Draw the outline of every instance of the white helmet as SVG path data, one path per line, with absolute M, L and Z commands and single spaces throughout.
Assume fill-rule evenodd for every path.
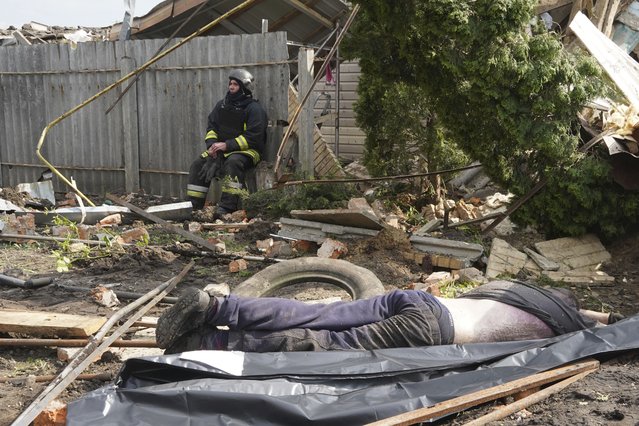
M 229 75 L 229 79 L 233 79 L 240 83 L 244 91 L 248 94 L 252 94 L 254 87 L 254 79 L 253 75 L 244 69 L 233 69 Z

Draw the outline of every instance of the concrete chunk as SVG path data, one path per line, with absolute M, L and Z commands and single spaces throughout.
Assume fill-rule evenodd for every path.
M 290 213 L 293 218 L 319 222 L 343 226 L 379 230 L 383 229 L 383 225 L 379 218 L 369 209 L 361 209 L 357 210 L 351 209 L 328 209 L 324 210 L 292 210 Z
M 191 217 L 192 209 L 192 205 L 190 201 L 186 202 L 180 202 L 148 207 L 145 211 L 158 217 L 165 220 L 180 221 L 187 220 Z
M 28 183 L 23 183 L 16 185 L 16 191 L 28 193 L 32 198 L 37 199 L 44 199 L 48 201 L 54 206 L 56 202 L 55 195 L 52 180 L 45 180 L 47 181 Z
M 317 256 L 321 258 L 326 258 L 335 259 L 339 258 L 348 253 L 348 249 L 346 245 L 340 241 L 334 240 L 329 238 L 324 241 L 320 247 L 317 252 Z
M 281 229 L 278 231 L 278 235 L 283 237 L 310 241 L 321 244 L 324 240 L 332 235 L 339 235 L 341 239 L 348 239 L 364 237 L 372 237 L 377 235 L 380 231 L 370 229 L 340 226 L 317 222 L 296 219 L 282 218 L 280 220 Z
M 0 200 L 0 212 L 13 212 L 20 211 L 20 212 L 24 211 L 24 209 L 7 200 L 1 199 Z
M 559 271 L 577 269 L 588 267 L 596 268 L 603 262 L 610 260 L 611 256 L 600 241 L 595 235 L 587 235 L 580 237 L 569 237 L 535 243 L 535 247 L 539 253 L 560 265 Z
M 614 286 L 615 278 L 602 271 L 596 271 L 590 270 L 586 271 L 580 270 L 574 270 L 572 271 L 542 271 L 542 274 L 555 281 L 562 281 L 566 283 L 577 285 L 586 285 L 591 286 L 595 285 L 600 286 Z
M 505 241 L 495 237 L 492 242 L 491 251 L 486 271 L 486 277 L 489 279 L 495 278 L 501 274 L 516 275 L 525 265 L 527 258 L 526 254 L 516 249 Z
M 479 259 L 483 252 L 483 245 L 451 240 L 447 240 L 435 238 L 416 235 L 413 235 L 409 240 L 416 249 L 424 252 L 443 255 L 473 261 Z
M 524 252 L 543 270 L 552 271 L 556 271 L 560 269 L 560 265 L 557 263 L 550 260 L 543 256 L 528 248 L 524 248 Z

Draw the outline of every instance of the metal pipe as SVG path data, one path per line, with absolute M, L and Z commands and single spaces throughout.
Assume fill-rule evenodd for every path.
M 87 345 L 91 341 L 88 339 L 66 339 L 28 338 L 24 339 L 14 338 L 0 338 L 0 347 L 82 347 Z M 150 339 L 137 339 L 133 340 L 119 339 L 113 342 L 110 346 L 113 347 L 125 347 L 148 348 L 157 348 L 156 340 Z
M 74 239 L 59 237 L 54 237 L 35 235 L 9 234 L 4 233 L 0 233 L 0 239 L 12 239 L 29 240 L 42 241 L 73 242 L 77 242 L 89 245 L 107 245 L 105 241 L 95 240 Z M 134 244 L 124 243 L 123 246 L 129 246 Z
M 46 406 L 76 378 L 93 360 L 96 356 L 100 355 L 122 334 L 134 323 L 156 304 L 179 283 L 193 266 L 193 260 L 174 278 L 162 284 L 155 289 L 149 292 L 142 298 L 120 310 L 106 322 L 96 335 L 89 339 L 90 343 L 82 350 L 76 354 L 67 366 L 13 422 L 12 426 L 28 426 Z M 101 340 L 114 323 L 127 313 L 141 305 L 155 295 L 155 297 L 127 320 L 124 324 L 114 331 L 105 341 Z
M 398 175 L 381 177 L 369 178 L 341 179 L 308 180 L 303 180 L 284 182 L 277 187 L 271 188 L 272 189 L 276 189 L 280 186 L 290 186 L 310 183 L 315 184 L 326 184 L 343 183 L 366 182 L 408 179 L 417 177 L 421 177 L 444 174 L 452 173 L 479 167 L 481 167 L 481 164 L 477 164 L 458 168 L 429 172 L 407 175 Z
M 138 299 L 144 295 L 142 294 L 133 292 L 121 291 L 114 291 L 115 295 L 120 299 L 125 300 Z M 89 292 L 93 289 L 87 288 L 67 285 L 61 284 L 56 284 L 55 287 L 67 290 L 74 291 L 78 291 Z M 178 297 L 169 296 L 165 296 L 160 302 L 168 304 L 173 304 L 177 301 Z
M 48 382 L 54 379 L 56 377 L 53 375 L 43 375 L 39 376 L 15 377 L 0 377 L 0 383 L 14 383 L 18 384 L 27 382 L 29 379 L 29 377 L 33 377 L 36 383 L 41 382 Z M 109 381 L 113 379 L 113 375 L 110 373 L 98 373 L 96 374 L 82 374 L 76 377 L 76 380 L 92 380 Z
M 0 273 L 0 284 L 5 284 L 25 289 L 30 289 L 42 287 L 50 284 L 54 281 L 52 277 L 46 277 L 24 280 L 6 275 Z
M 282 153 L 284 150 L 292 132 L 293 126 L 300 114 L 303 106 L 308 99 L 317 83 L 325 70 L 328 63 L 333 56 L 337 48 L 360 9 L 360 5 L 356 4 L 347 21 L 342 32 L 338 36 L 333 46 L 327 55 L 311 86 L 300 102 L 292 117 L 286 132 L 278 149 L 274 170 L 274 174 L 277 178 L 281 160 Z
M 36 154 L 40 161 L 48 167 L 69 187 L 92 206 L 96 206 L 87 196 L 78 189 L 42 155 L 41 150 L 49 130 L 63 120 L 116 87 L 123 82 L 147 69 L 149 66 L 158 61 L 195 37 L 209 30 L 223 20 L 252 4 L 256 0 L 247 0 L 198 30 L 170 48 L 151 59 L 140 67 L 126 75 L 93 96 L 66 112 L 49 123 L 45 126 L 39 139 L 36 150 Z

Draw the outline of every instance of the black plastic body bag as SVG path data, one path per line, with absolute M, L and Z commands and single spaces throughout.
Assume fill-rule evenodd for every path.
M 363 424 L 424 407 L 544 371 L 588 357 L 607 356 L 613 353 L 639 349 L 639 315 L 606 327 L 594 328 L 543 340 L 390 349 L 370 351 L 301 352 L 279 353 L 241 353 L 241 371 L 231 374 L 197 361 L 188 360 L 178 355 L 139 358 L 127 360 L 114 384 L 104 387 L 68 404 L 67 425 L 245 425 L 285 425 L 322 424 L 334 426 Z M 213 351 L 208 355 L 220 354 Z

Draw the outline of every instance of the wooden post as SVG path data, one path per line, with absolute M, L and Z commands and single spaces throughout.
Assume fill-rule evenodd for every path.
M 123 97 L 121 102 L 121 106 L 123 133 L 123 154 L 125 174 L 125 190 L 128 192 L 137 192 L 140 187 L 140 172 L 139 149 L 138 126 L 137 93 L 137 85 Z M 134 58 L 126 51 L 131 42 L 121 42 L 120 59 L 120 72 L 122 77 L 126 75 L 137 68 Z
M 299 167 L 297 171 L 301 173 L 305 179 L 312 179 L 314 176 L 314 131 L 313 107 L 314 105 L 313 96 L 310 96 L 304 105 L 300 116 L 299 135 Z M 300 48 L 298 55 L 298 63 L 299 87 L 298 94 L 301 102 L 305 94 L 312 90 L 314 77 L 313 73 L 314 53 L 313 49 L 304 48 Z

